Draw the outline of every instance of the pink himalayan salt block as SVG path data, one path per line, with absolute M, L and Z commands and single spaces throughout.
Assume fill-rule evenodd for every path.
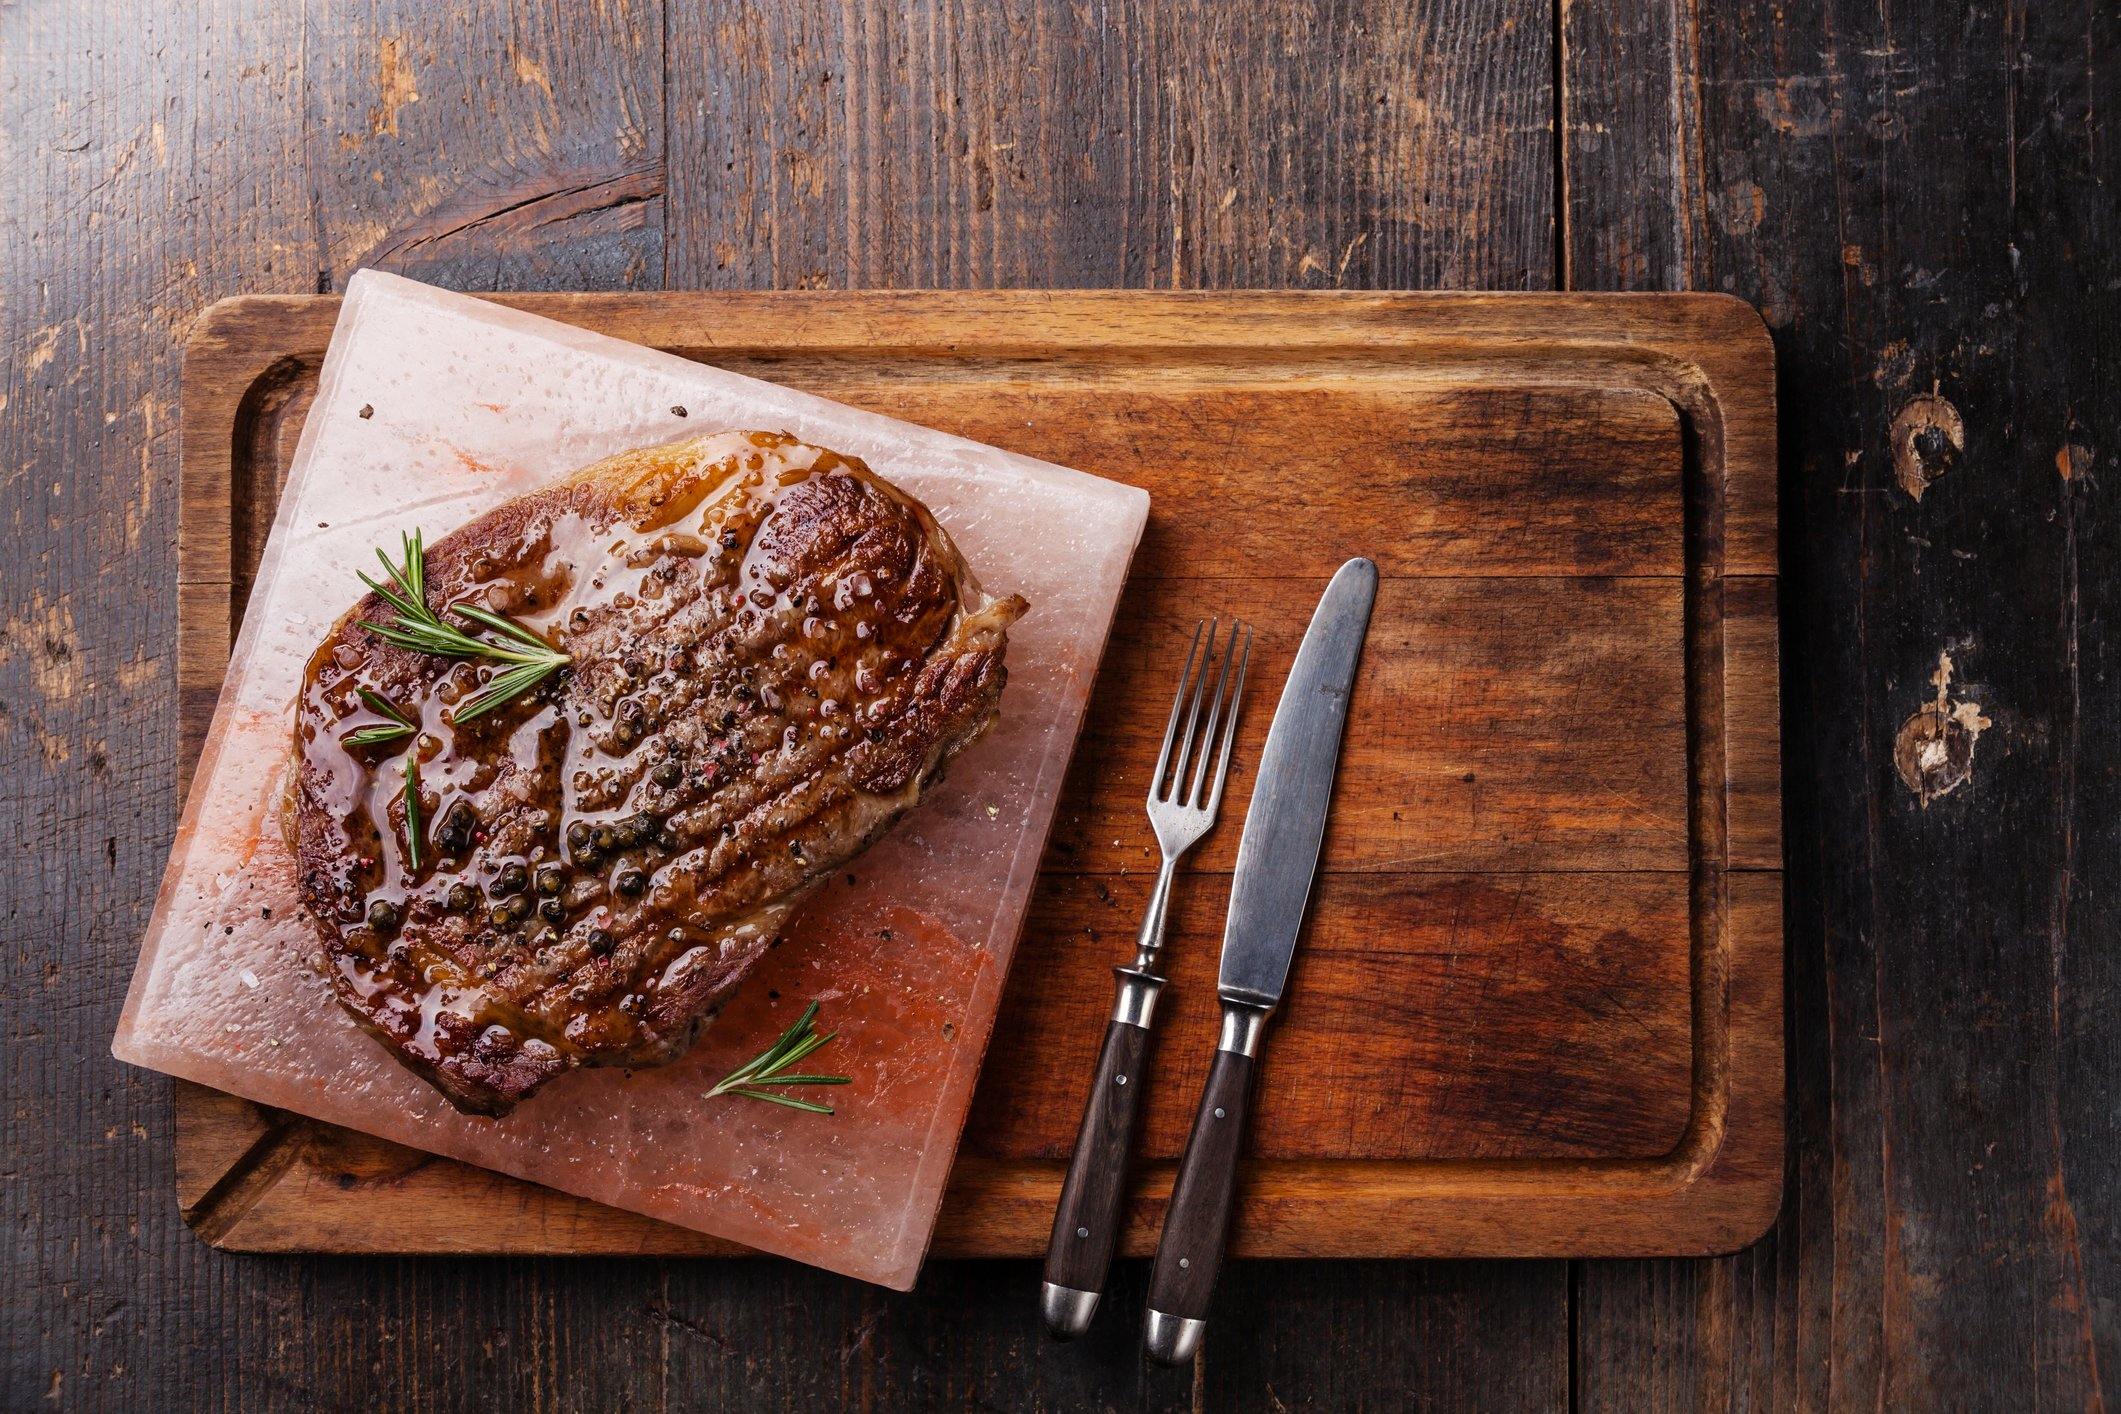
M 351 281 L 170 858 L 112 1050 L 122 1060 L 888 1286 L 910 1289 L 925 1254 L 1091 683 L 1149 502 L 1143 491 L 375 271 Z M 615 452 L 714 428 L 771 428 L 856 456 L 931 506 L 991 593 L 1023 593 L 1033 609 L 1012 631 L 1001 719 L 923 804 L 816 897 L 687 1058 L 663 1068 L 564 1075 L 504 1120 L 462 1116 L 355 1027 L 330 997 L 274 814 L 302 663 L 327 627 L 354 599 L 374 548 L 417 526 L 431 541 L 494 505 Z M 706 1091 L 719 1077 L 768 1046 L 813 997 L 822 1002 L 819 1026 L 839 1033 L 815 1064 L 855 1082 L 822 1094 L 838 1111 L 829 1118 Z

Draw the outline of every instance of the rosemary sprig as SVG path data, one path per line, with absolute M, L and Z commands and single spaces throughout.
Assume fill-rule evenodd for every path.
M 818 1034 L 812 1025 L 820 1004 L 814 999 L 801 1016 L 767 1051 L 731 1072 L 706 1093 L 709 1098 L 731 1093 L 812 1113 L 834 1114 L 830 1106 L 758 1088 L 762 1086 L 819 1085 L 851 1084 L 849 1077 L 791 1072 L 789 1068 L 832 1040 L 837 1032 Z
M 347 737 L 347 744 L 355 747 L 383 744 L 417 734 L 418 728 L 408 717 L 387 699 L 367 688 L 358 689 L 361 701 L 372 710 L 389 719 L 388 723 L 369 726 L 357 730 Z
M 383 641 L 414 651 L 452 658 L 483 658 L 510 665 L 451 714 L 453 722 L 471 721 L 515 699 L 572 660 L 522 625 L 481 606 L 464 603 L 450 605 L 448 611 L 504 636 L 506 643 L 477 637 L 439 617 L 426 603 L 424 544 L 419 531 L 401 536 L 403 562 L 394 564 L 379 548 L 376 553 L 387 574 L 383 583 L 360 573 L 362 582 L 395 611 L 391 623 L 364 621 L 361 626 Z
M 417 751 L 406 754 L 405 758 L 403 795 L 407 840 L 407 857 L 410 870 L 417 871 L 421 866 L 421 838 L 423 831 L 420 801 L 420 779 Z

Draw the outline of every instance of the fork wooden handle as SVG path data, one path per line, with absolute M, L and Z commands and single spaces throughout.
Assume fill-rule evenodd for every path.
M 1167 1208 L 1150 1282 L 1144 1337 L 1146 1352 L 1163 1364 L 1181 1364 L 1192 1359 L 1199 1346 L 1225 1250 L 1258 1044 L 1266 1013 L 1256 1008 L 1226 1002 L 1223 1039 L 1216 1052 Z
M 1119 1002 L 1106 1034 L 1056 1214 L 1045 1268 L 1042 1311 L 1049 1334 L 1067 1340 L 1084 1333 L 1093 1318 L 1123 1221 L 1122 1204 L 1141 1106 L 1145 1065 L 1151 1037 L 1149 1024 L 1161 979 L 1121 967 Z

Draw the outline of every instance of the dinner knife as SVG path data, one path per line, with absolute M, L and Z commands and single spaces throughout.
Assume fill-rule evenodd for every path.
M 1298 651 L 1261 755 L 1233 879 L 1219 974 L 1222 1021 L 1218 1045 L 1170 1199 L 1151 1278 L 1144 1338 L 1148 1354 L 1165 1364 L 1189 1361 L 1199 1347 L 1223 1255 L 1252 1078 L 1265 1023 L 1281 999 L 1315 877 L 1351 692 L 1375 596 L 1378 574 L 1373 562 L 1357 557 L 1342 566 L 1326 589 Z

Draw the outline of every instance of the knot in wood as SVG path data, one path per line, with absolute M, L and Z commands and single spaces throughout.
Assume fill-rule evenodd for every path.
M 1977 703 L 1951 700 L 1949 686 L 1954 666 L 1948 652 L 1940 654 L 1939 668 L 1931 679 L 1938 695 L 1904 722 L 1895 739 L 1894 762 L 1899 775 L 1923 807 L 1971 778 L 1975 747 L 1980 733 L 1991 725 Z
M 1964 424 L 1960 413 L 1950 401 L 1933 393 L 1912 398 L 1895 416 L 1891 430 L 1892 461 L 1897 482 L 1914 499 L 1919 501 L 1930 484 L 1958 466 L 1964 447 Z

